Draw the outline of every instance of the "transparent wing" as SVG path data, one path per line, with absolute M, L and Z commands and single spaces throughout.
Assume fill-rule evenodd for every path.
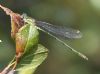
M 81 32 L 78 30 L 74 30 L 76 29 L 69 28 L 58 26 L 53 25 L 45 22 L 39 21 L 34 21 L 36 22 L 36 26 L 54 35 L 59 36 L 65 38 L 81 38 L 82 36 Z

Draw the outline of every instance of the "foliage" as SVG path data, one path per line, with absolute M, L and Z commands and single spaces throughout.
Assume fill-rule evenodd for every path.
M 21 16 L 20 14 L 15 13 L 9 9 L 0 5 L 1 8 L 5 11 L 7 15 L 10 15 L 11 19 L 11 28 L 12 26 L 11 35 L 14 40 L 15 40 L 16 46 L 16 54 L 12 61 L 10 63 L 1 73 L 1 74 L 5 74 L 17 71 L 18 74 L 33 74 L 39 65 L 46 59 L 48 50 L 43 46 L 39 44 L 38 43 L 38 39 L 39 33 L 35 26 L 33 25 L 35 24 L 31 18 L 29 21 L 29 17 L 27 22 L 25 21 L 24 20 Z M 26 17 L 25 19 L 27 20 Z

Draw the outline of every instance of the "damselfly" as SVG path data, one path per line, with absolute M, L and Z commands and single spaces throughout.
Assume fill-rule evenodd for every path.
M 80 56 L 85 59 L 88 60 L 88 58 L 86 56 L 79 52 L 74 49 L 70 46 L 60 39 L 59 40 L 58 36 L 62 37 L 66 39 L 66 38 L 75 39 L 83 37 L 82 36 L 81 32 L 78 30 L 73 29 L 71 28 L 67 28 L 59 26 L 57 26 L 44 22 L 35 20 L 35 19 L 29 17 L 25 14 L 23 14 L 22 17 L 23 19 L 26 23 L 30 21 L 31 24 L 32 22 L 35 23 L 35 27 L 40 30 L 55 38 L 57 40 L 66 46 L 72 51 Z M 33 20 L 30 20 L 31 19 Z

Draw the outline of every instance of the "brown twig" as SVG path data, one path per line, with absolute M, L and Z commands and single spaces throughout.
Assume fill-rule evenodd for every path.
M 12 30 L 11 30 L 11 36 L 12 36 L 12 38 L 14 38 L 16 40 L 15 42 L 16 42 L 16 44 L 19 42 L 16 40 L 16 34 L 18 31 L 24 25 L 24 22 L 20 14 L 17 13 L 15 13 L 8 8 L 7 8 L 1 5 L 0 6 L 1 9 L 3 9 L 4 11 L 7 15 L 10 15 L 11 18 L 11 28 Z M 18 61 L 21 56 L 20 56 L 16 54 L 15 61 L 14 61 L 14 64 L 11 63 L 9 63 L 12 64 L 11 66 L 8 65 L 6 68 L 1 72 L 1 74 L 6 74 L 8 72 L 8 70 L 10 67 L 13 67 L 11 69 L 14 70 L 16 68 Z M 16 45 L 16 51 L 18 50 L 17 45 Z M 20 51 L 18 52 L 19 55 Z M 16 52 L 17 53 L 17 52 Z

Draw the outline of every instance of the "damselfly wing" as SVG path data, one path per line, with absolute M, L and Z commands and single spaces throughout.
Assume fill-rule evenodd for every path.
M 76 29 L 69 28 L 58 26 L 53 25 L 45 22 L 39 21 L 35 21 L 37 27 L 38 27 L 46 31 L 47 32 L 51 33 L 51 34 L 65 38 L 72 38 L 76 39 L 77 38 L 81 38 L 82 36 L 81 32 L 78 30 L 74 30 Z

